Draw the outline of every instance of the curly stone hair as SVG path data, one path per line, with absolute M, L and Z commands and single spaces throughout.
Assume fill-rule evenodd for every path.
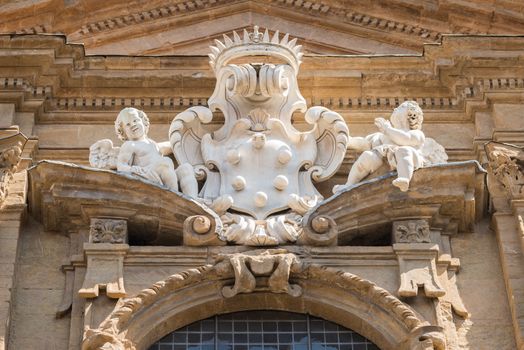
M 120 111 L 115 121 L 115 130 L 117 135 L 120 140 L 124 141 L 128 141 L 127 135 L 125 133 L 123 124 L 122 119 L 125 115 L 129 115 L 133 111 L 138 112 L 138 116 L 142 119 L 145 129 L 145 133 L 147 136 L 149 130 L 150 122 L 145 112 L 142 111 L 133 107 L 126 107 Z
M 405 110 L 407 120 L 410 130 L 419 130 L 422 128 L 423 118 L 423 112 L 417 102 L 413 101 L 405 101 L 396 108 Z M 408 115 L 410 114 L 414 117 L 412 118 Z

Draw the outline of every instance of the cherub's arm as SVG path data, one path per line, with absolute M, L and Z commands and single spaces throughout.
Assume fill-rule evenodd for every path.
M 380 130 L 399 146 L 419 146 L 423 144 L 425 140 L 425 137 L 423 132 L 419 130 L 412 130 L 406 131 L 398 129 L 393 127 L 390 122 L 382 118 L 376 118 L 375 123 Z
M 134 168 L 132 165 L 134 154 L 134 152 L 132 144 L 128 142 L 124 142 L 120 149 L 117 160 L 117 169 L 118 171 L 127 172 L 134 172 L 133 169 Z
M 363 137 L 350 137 L 348 141 L 348 143 L 347 148 L 361 152 L 372 149 L 371 148 L 371 143 L 367 138 Z
M 404 146 L 420 146 L 424 143 L 425 137 L 422 131 L 418 130 L 414 130 L 406 131 L 401 130 L 390 127 L 391 128 L 386 128 L 384 133 L 390 137 L 397 145 Z
M 157 142 L 157 145 L 161 154 L 165 156 L 173 153 L 170 142 L 169 141 L 166 141 L 162 142 Z

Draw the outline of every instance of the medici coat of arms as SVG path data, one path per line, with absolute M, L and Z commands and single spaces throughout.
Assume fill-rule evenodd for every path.
M 297 76 L 302 57 L 301 46 L 296 44 L 296 39 L 290 40 L 288 35 L 281 36 L 278 31 L 270 35 L 267 30 L 261 33 L 256 26 L 253 32 L 244 31 L 242 37 L 234 31 L 232 38 L 225 36 L 223 41 L 216 40 L 209 58 L 217 79 L 215 90 L 209 100 L 209 108 L 201 106 L 192 107 L 176 116 L 170 127 L 169 134 L 172 149 L 179 164 L 191 164 L 198 179 L 205 182 L 198 196 L 219 214 L 223 225 L 220 237 L 227 241 L 249 245 L 271 245 L 296 241 L 302 233 L 302 216 L 322 199 L 313 182 L 327 180 L 337 171 L 343 160 L 349 135 L 347 125 L 340 115 L 323 107 L 314 107 L 307 109 L 305 100 L 300 93 L 297 82 Z M 298 131 L 291 122 L 294 112 L 305 112 L 305 120 L 309 125 L 308 131 Z M 218 130 L 211 132 L 206 127 L 212 120 L 214 111 L 221 111 L 224 117 L 224 123 Z

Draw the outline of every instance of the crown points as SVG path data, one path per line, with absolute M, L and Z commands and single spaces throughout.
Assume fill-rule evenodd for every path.
M 226 47 L 230 47 L 233 46 L 234 43 L 233 42 L 226 34 L 223 34 L 224 42 L 224 43 Z
M 236 31 L 233 31 L 233 38 L 235 45 L 238 45 L 242 43 L 242 41 L 240 37 Z
M 226 49 L 226 47 L 222 42 L 216 39 L 214 41 L 217 48 L 221 51 L 224 51 L 222 50 Z
M 280 41 L 280 33 L 277 29 L 272 36 L 267 28 L 262 33 L 258 26 L 254 26 L 252 33 L 244 29 L 242 38 L 237 32 L 233 31 L 232 37 L 223 33 L 223 41 L 216 39 L 214 41 L 215 45 L 211 46 L 210 63 L 213 69 L 224 65 L 233 58 L 241 56 L 243 51 L 243 46 L 248 53 L 243 55 L 262 55 L 277 56 L 284 59 L 298 70 L 303 55 L 301 52 L 302 45 L 297 45 L 297 38 L 289 40 L 289 34 L 286 33 Z
M 266 27 L 265 33 L 264 31 L 263 42 L 270 42 L 269 33 L 268 29 Z
M 279 35 L 279 31 L 277 30 L 274 34 L 271 40 L 271 43 L 274 44 L 279 44 L 280 42 Z
M 286 46 L 289 40 L 289 35 L 290 34 L 286 33 L 280 43 L 282 45 Z
M 210 48 L 212 52 L 216 57 L 220 52 L 219 48 L 218 48 L 214 46 L 210 46 Z

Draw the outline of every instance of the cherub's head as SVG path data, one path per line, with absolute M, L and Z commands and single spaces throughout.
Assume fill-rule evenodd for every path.
M 390 119 L 393 127 L 402 129 L 407 130 L 419 130 L 422 128 L 423 118 L 423 112 L 416 101 L 405 101 L 396 108 L 393 112 Z
M 148 134 L 149 127 L 150 123 L 148 118 L 146 114 L 142 111 L 132 107 L 127 107 L 120 111 L 115 122 L 115 130 L 119 138 L 123 141 L 132 140 L 136 140 Z

